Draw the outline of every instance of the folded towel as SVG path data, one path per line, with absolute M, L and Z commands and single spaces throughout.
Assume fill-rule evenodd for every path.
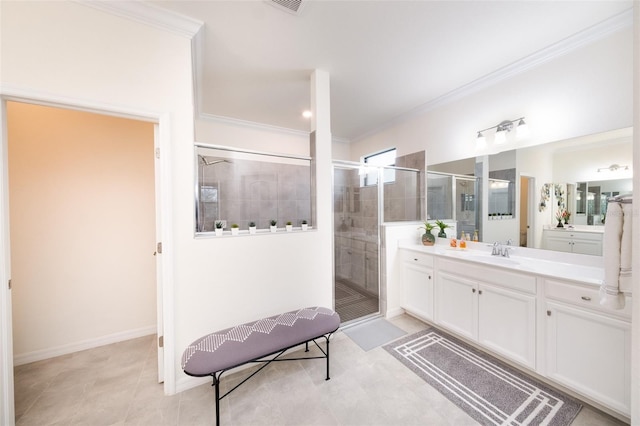
M 619 203 L 613 202 L 608 204 L 606 216 L 603 247 L 604 255 L 604 280 L 600 288 L 600 304 L 614 309 L 624 309 L 624 296 L 619 290 L 619 283 L 621 259 L 621 248 L 624 219 L 622 205 Z
M 619 292 L 631 292 L 633 284 L 632 279 L 632 223 L 633 205 L 630 203 L 622 204 L 623 216 L 623 224 L 621 245 L 620 260 Z

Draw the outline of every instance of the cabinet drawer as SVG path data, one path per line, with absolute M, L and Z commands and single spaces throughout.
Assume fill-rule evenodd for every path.
M 458 276 L 460 276 L 475 280 L 493 284 L 532 294 L 536 294 L 536 277 L 534 276 L 511 271 L 497 267 L 489 267 L 467 262 L 454 261 L 446 259 L 439 259 L 438 264 L 438 270 L 442 270 Z
M 405 254 L 404 260 L 409 263 L 417 264 L 428 267 L 432 268 L 434 264 L 433 257 L 432 255 L 425 254 L 412 251 L 407 251 Z
M 553 299 L 592 309 L 597 311 L 609 313 L 618 316 L 631 318 L 631 298 L 625 297 L 625 307 L 621 310 L 616 310 L 600 305 L 599 287 L 592 287 L 582 286 L 555 280 L 545 279 L 545 294 L 547 298 Z

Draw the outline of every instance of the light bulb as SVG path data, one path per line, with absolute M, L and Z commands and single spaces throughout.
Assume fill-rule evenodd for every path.
M 504 144 L 506 141 L 506 131 L 499 128 L 495 135 L 494 143 L 497 145 Z

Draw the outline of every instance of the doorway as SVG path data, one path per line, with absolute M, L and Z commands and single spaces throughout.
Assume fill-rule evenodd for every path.
M 159 325 L 155 247 L 156 235 L 156 186 L 154 150 L 155 132 L 153 123 L 85 112 L 18 102 L 7 102 L 10 228 L 14 361 L 17 365 L 123 340 L 156 333 Z
M 533 225 L 532 222 L 535 215 L 534 206 L 536 206 L 535 193 L 535 178 L 530 176 L 520 175 L 520 204 L 519 209 L 520 213 L 519 228 L 519 247 L 534 247 Z

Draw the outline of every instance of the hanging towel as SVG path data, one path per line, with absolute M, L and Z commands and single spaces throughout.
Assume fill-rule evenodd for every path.
M 608 205 L 607 209 L 604 233 L 604 280 L 601 285 L 600 290 L 600 305 L 615 309 L 624 309 L 624 296 L 619 290 L 619 283 L 621 259 L 621 249 L 624 217 L 623 214 L 622 204 L 613 202 Z
M 620 292 L 631 292 L 633 284 L 632 279 L 632 221 L 633 205 L 629 203 L 622 204 L 623 216 L 623 224 L 621 246 L 621 261 L 620 266 L 619 289 Z

